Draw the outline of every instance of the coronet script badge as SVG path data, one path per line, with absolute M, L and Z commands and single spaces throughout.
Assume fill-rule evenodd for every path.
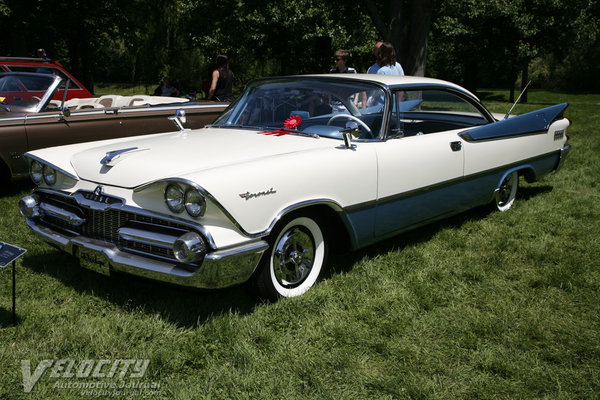
M 250 199 L 264 196 L 274 194 L 277 192 L 272 188 L 269 189 L 269 190 L 253 193 L 248 192 L 239 194 L 240 197 L 246 200 L 250 200 Z

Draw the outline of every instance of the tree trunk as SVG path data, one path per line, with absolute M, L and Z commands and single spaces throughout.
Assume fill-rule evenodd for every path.
M 406 75 L 413 75 L 424 76 L 427 50 L 427 39 L 430 27 L 432 7 L 432 0 L 425 0 L 405 2 L 401 0 L 389 0 L 387 7 L 378 8 L 373 0 L 363 0 L 372 21 L 380 36 L 386 41 L 390 42 L 395 48 L 398 60 L 402 66 Z

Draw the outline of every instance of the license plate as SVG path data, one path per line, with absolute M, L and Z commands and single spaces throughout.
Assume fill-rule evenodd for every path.
M 100 273 L 107 276 L 110 276 L 110 269 L 108 260 L 106 256 L 101 252 L 80 247 L 79 252 L 80 265 L 84 268 Z

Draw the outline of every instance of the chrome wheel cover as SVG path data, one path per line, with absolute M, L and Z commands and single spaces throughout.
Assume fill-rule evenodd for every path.
M 512 172 L 504 178 L 497 191 L 496 196 L 496 203 L 497 207 L 500 211 L 504 211 L 510 208 L 515 200 L 518 184 L 518 172 Z
M 310 232 L 306 228 L 299 226 L 294 226 L 281 235 L 274 247 L 272 258 L 273 272 L 279 284 L 285 288 L 292 288 L 299 285 L 309 276 L 314 264 L 315 256 L 315 245 L 314 240 Z

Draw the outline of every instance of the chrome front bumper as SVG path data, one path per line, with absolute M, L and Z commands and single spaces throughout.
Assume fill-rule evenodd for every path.
M 189 269 L 184 265 L 135 254 L 121 250 L 111 243 L 81 236 L 69 237 L 39 223 L 34 219 L 26 218 L 27 225 L 45 241 L 79 258 L 81 254 L 81 249 L 86 249 L 86 254 L 91 252 L 96 255 L 98 264 L 106 262 L 111 271 L 117 271 L 150 279 L 188 287 L 211 289 L 217 289 L 235 285 L 247 281 L 255 270 L 268 244 L 261 240 L 228 249 L 214 251 L 206 254 L 200 267 L 193 269 Z M 89 268 L 97 271 L 97 268 Z

